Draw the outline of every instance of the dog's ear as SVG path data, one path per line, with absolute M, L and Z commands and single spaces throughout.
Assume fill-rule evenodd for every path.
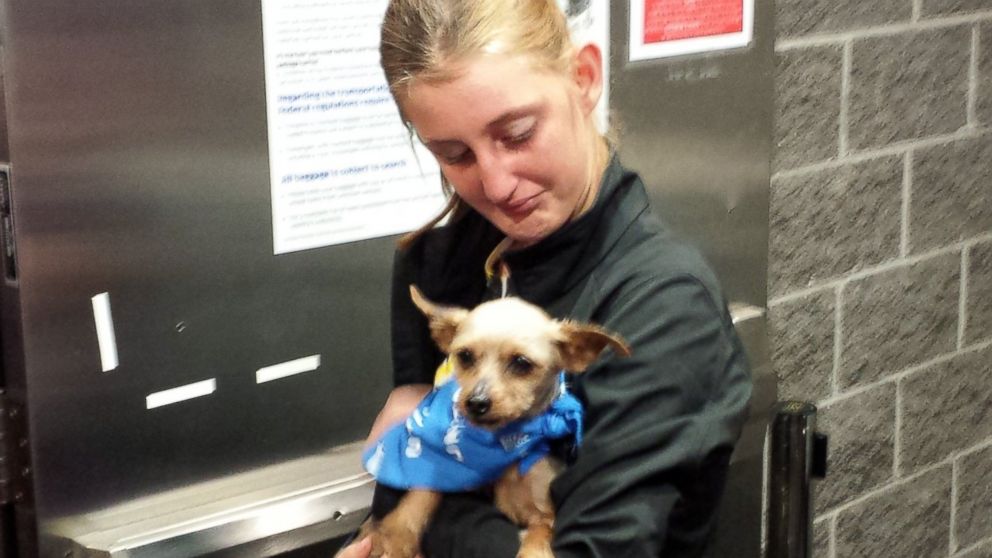
M 442 352 L 447 354 L 456 331 L 468 312 L 467 310 L 459 307 L 440 305 L 425 298 L 416 286 L 410 284 L 410 293 L 413 302 L 427 318 L 432 337 L 438 345 Z
M 562 357 L 562 367 L 566 370 L 572 372 L 582 372 L 608 347 L 612 347 L 618 356 L 625 357 L 630 355 L 630 349 L 622 338 L 612 334 L 597 326 L 589 324 L 582 324 L 566 320 L 559 323 L 563 341 L 559 344 Z

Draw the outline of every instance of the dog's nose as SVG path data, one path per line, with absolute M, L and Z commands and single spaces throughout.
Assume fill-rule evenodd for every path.
M 483 395 L 472 395 L 466 402 L 466 407 L 469 413 L 474 417 L 482 417 L 491 409 L 491 400 L 487 397 Z

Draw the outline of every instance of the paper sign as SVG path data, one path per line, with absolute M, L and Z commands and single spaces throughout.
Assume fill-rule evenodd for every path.
M 273 223 L 274 252 L 278 254 L 406 232 L 426 223 L 444 204 L 438 167 L 431 154 L 414 140 L 403 126 L 379 65 L 379 28 L 386 6 L 385 0 L 262 0 Z
M 752 0 L 641 0 L 631 2 L 630 43 L 629 60 L 634 61 L 743 47 L 751 42 L 753 31 L 754 5 Z

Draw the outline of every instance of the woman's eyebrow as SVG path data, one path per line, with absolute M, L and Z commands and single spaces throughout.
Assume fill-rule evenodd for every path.
M 445 147 L 458 146 L 464 146 L 463 142 L 456 140 L 426 140 L 417 136 L 425 146 L 433 150 L 440 149 Z
M 521 118 L 531 116 L 538 112 L 542 103 L 534 103 L 532 104 L 517 108 L 502 114 L 487 125 L 487 129 L 491 131 L 503 127 L 508 123 Z

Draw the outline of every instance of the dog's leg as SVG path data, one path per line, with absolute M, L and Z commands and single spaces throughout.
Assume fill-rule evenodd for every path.
M 494 488 L 494 498 L 496 506 L 513 521 L 525 529 L 521 536 L 521 546 L 517 558 L 554 558 L 550 547 L 553 532 L 554 510 L 549 491 L 550 484 L 560 470 L 560 465 L 548 457 L 533 465 L 526 475 L 521 475 L 517 468 L 513 467 L 506 472 Z
M 372 558 L 384 556 L 391 558 L 414 558 L 419 553 L 422 536 L 441 499 L 440 493 L 422 490 L 411 490 L 403 496 L 398 505 L 372 528 L 373 545 Z

